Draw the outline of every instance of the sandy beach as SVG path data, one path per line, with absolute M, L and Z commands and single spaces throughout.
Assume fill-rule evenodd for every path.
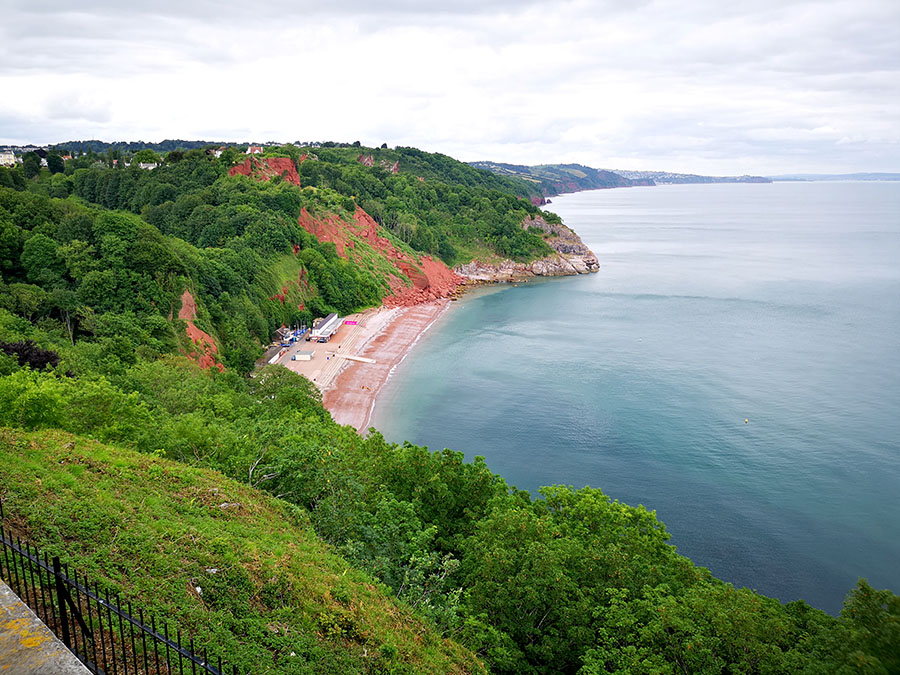
M 326 343 L 300 341 L 283 350 L 271 349 L 263 361 L 271 360 L 307 377 L 322 391 L 324 405 L 338 423 L 352 426 L 363 433 L 368 428 L 377 395 L 396 365 L 402 361 L 425 331 L 449 307 L 451 300 L 444 298 L 407 307 L 381 307 L 345 317 L 337 333 Z
M 349 425 L 363 432 L 368 428 L 377 395 L 395 366 L 401 362 L 423 333 L 450 305 L 450 300 L 443 299 L 408 307 L 372 310 L 362 319 L 357 333 L 351 343 L 341 342 L 343 355 L 349 354 L 375 360 L 375 363 L 353 361 L 337 356 L 333 365 L 324 369 L 323 380 L 316 382 L 323 391 L 323 403 L 338 423 Z

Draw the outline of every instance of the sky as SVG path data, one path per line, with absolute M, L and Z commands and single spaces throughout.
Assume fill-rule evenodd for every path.
M 360 141 L 365 145 L 410 145 L 466 161 L 489 160 L 526 164 L 576 162 L 599 168 L 661 170 L 723 175 L 813 172 L 900 171 L 900 0 L 556 0 L 270 0 L 260 3 L 199 0 L 0 0 L 0 144 L 51 143 L 80 139 L 161 141 L 166 138 L 219 141 Z

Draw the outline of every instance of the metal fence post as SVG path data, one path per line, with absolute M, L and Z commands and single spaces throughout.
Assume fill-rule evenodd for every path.
M 70 636 L 64 585 L 62 578 L 62 573 L 59 556 L 54 556 L 52 559 L 53 571 L 55 579 L 55 584 L 60 617 L 62 640 L 66 647 L 71 650 L 72 648 Z

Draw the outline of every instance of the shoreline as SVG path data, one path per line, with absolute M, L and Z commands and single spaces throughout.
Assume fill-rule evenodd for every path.
M 333 341 L 343 342 L 336 351 L 327 351 L 331 356 L 331 364 L 310 372 L 309 368 L 289 361 L 283 364 L 310 377 L 322 393 L 322 403 L 339 425 L 351 425 L 361 434 L 365 435 L 370 427 L 379 395 L 397 368 L 407 357 L 425 333 L 442 317 L 452 304 L 450 296 L 408 306 L 392 307 L 381 306 L 347 318 L 359 318 L 359 325 L 348 335 L 339 334 Z M 523 284 L 543 278 L 555 278 L 530 276 L 516 279 L 470 279 L 457 287 L 457 293 L 453 299 L 476 289 Z M 354 361 L 352 357 L 371 359 L 374 363 Z
M 364 434 L 370 426 L 378 395 L 399 364 L 403 362 L 421 338 L 451 305 L 450 299 L 444 298 L 407 307 L 381 309 L 368 316 L 355 355 L 363 358 L 374 359 L 375 363 L 359 362 L 344 359 L 328 382 L 322 382 L 323 404 L 338 424 L 352 426 Z

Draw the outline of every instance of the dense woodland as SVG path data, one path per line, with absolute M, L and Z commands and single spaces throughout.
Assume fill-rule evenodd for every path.
M 336 214 L 349 221 L 359 204 L 369 212 L 402 247 L 442 257 L 448 263 L 492 256 L 531 259 L 551 251 L 541 237 L 520 227 L 525 217 L 537 211 L 529 202 L 495 189 L 496 177 L 443 157 L 409 150 L 403 156 L 420 158 L 412 166 L 433 177 L 462 174 L 468 183 L 421 181 L 412 173 L 391 174 L 379 166 L 366 168 L 357 162 L 353 150 L 319 150 L 336 156 L 300 163 L 302 189 L 277 178 L 267 182 L 227 177 L 227 166 L 241 158 L 231 149 L 220 160 L 201 150 L 172 153 L 158 169 L 112 168 L 113 158 L 86 154 L 73 160 L 62 174 L 46 170 L 28 180 L 21 170 L 0 169 L 0 269 L 0 306 L 32 320 L 61 320 L 74 344 L 78 337 L 120 340 L 125 355 L 141 346 L 161 354 L 173 349 L 179 332 L 168 319 L 177 314 L 180 294 L 187 286 L 197 295 L 201 309 L 200 326 L 219 340 L 226 365 L 246 373 L 277 326 L 307 321 L 332 311 L 345 313 L 379 304 L 388 289 L 386 271 L 354 265 L 338 256 L 334 245 L 320 242 L 296 224 L 302 208 L 314 215 Z M 290 288 L 289 302 L 275 303 L 269 299 Z M 280 150 L 300 162 L 301 153 L 291 146 Z M 301 271 L 309 284 L 300 289 L 294 284 Z
M 534 258 L 547 244 L 519 224 L 536 209 L 517 192 L 519 185 L 445 158 L 411 149 L 282 148 L 272 152 L 296 160 L 303 186 L 227 177 L 227 165 L 241 158 L 233 151 L 217 159 L 199 149 L 168 158 L 154 171 L 96 165 L 107 159 L 93 156 L 88 166 L 25 178 L 22 168 L 0 172 L 0 426 L 22 430 L 63 430 L 83 449 L 91 438 L 109 445 L 92 472 L 114 475 L 115 453 L 137 452 L 216 472 L 287 502 L 335 552 L 435 631 L 475 653 L 493 673 L 900 673 L 900 597 L 859 582 L 837 618 L 798 602 L 786 604 L 722 582 L 677 553 L 654 513 L 612 501 L 598 489 L 544 488 L 538 497 L 510 487 L 478 458 L 466 462 L 461 453 L 386 442 L 376 431 L 365 438 L 333 422 L 311 382 L 273 365 L 246 376 L 274 327 L 332 309 L 347 311 L 379 303 L 387 289 L 377 270 L 350 263 L 296 225 L 300 210 L 349 218 L 359 204 L 377 218 L 389 236 L 453 262 L 473 255 Z M 221 587 L 203 600 L 217 616 L 216 631 L 197 622 L 198 602 L 180 583 L 166 600 L 166 612 L 225 645 L 229 655 L 269 672 L 326 672 L 337 667 L 364 672 L 425 672 L 438 666 L 412 666 L 390 644 L 371 659 L 338 656 L 343 646 L 364 639 L 343 626 L 303 637 L 310 657 L 305 668 L 287 666 L 265 630 L 251 647 L 235 638 L 294 606 L 291 593 L 271 594 L 254 586 L 248 561 L 233 564 Z M 67 504 L 77 517 L 66 525 L 40 516 L 33 503 L 35 487 L 7 462 L 0 469 L 2 496 L 42 545 L 70 551 L 112 585 L 122 576 L 76 544 L 80 535 L 103 548 L 111 514 L 82 502 Z M 197 296 L 198 324 L 220 342 L 226 369 L 203 371 L 185 357 L 184 323 L 174 319 L 185 287 Z M 0 453 L 28 459 L 44 441 L 28 441 L 17 432 L 0 435 Z M 303 269 L 312 281 L 287 302 L 272 302 L 271 295 Z M 42 480 L 60 482 L 55 501 L 75 500 L 77 480 L 54 477 L 66 462 L 58 461 Z M 132 590 L 153 603 L 154 584 L 135 584 Z M 360 151 L 374 156 L 371 168 L 356 162 Z M 381 167 L 380 162 L 401 162 L 397 175 Z

